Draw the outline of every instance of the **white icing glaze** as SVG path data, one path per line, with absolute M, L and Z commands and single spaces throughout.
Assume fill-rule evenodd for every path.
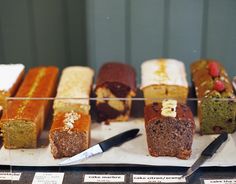
M 141 66 L 142 80 L 141 89 L 148 86 L 153 85 L 157 85 L 161 84 L 168 85 L 175 85 L 179 86 L 188 87 L 188 84 L 186 78 L 186 74 L 185 67 L 183 63 L 183 62 L 173 59 L 152 59 L 154 60 L 149 60 L 144 62 Z M 161 71 L 159 70 L 164 70 L 165 71 Z
M 163 100 L 162 103 L 161 115 L 167 117 L 176 117 L 176 112 L 177 102 L 176 100 L 172 100 L 168 99 L 170 100 Z
M 0 64 L 0 91 L 7 91 L 11 89 L 11 88 L 16 82 L 19 76 L 24 69 L 25 68 L 23 64 Z
M 74 99 L 64 101 L 56 100 L 54 103 L 54 107 L 55 107 L 62 102 L 70 103 L 83 104 L 89 105 L 89 97 L 93 78 L 94 72 L 91 68 L 87 67 L 77 66 L 71 66 L 73 67 L 68 67 L 63 70 L 61 78 L 58 86 L 57 93 L 56 97 L 61 98 L 86 98 L 84 101 L 83 99 L 77 100 L 72 100 Z

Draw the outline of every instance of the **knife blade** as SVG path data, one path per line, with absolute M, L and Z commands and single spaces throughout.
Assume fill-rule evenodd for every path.
M 202 151 L 201 155 L 187 171 L 183 176 L 182 174 L 182 178 L 185 177 L 185 178 L 193 174 L 207 159 L 211 158 L 222 144 L 227 140 L 228 136 L 229 135 L 225 132 L 223 132 Z
M 77 162 L 86 158 L 88 158 L 98 154 L 102 153 L 106 151 L 112 147 L 121 145 L 123 143 L 136 137 L 136 136 L 139 131 L 139 129 L 133 129 L 129 130 L 114 136 L 95 145 L 80 153 L 58 164 L 61 165 L 66 165 L 70 164 L 74 162 Z

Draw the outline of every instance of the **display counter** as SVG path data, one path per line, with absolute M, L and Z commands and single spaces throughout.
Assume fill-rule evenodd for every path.
M 144 116 L 144 102 L 145 98 L 141 97 L 134 97 L 133 103 L 129 120 L 121 122 L 97 122 L 96 117 L 96 110 L 95 105 L 97 98 L 90 98 L 92 120 L 90 134 L 90 147 L 117 134 L 133 128 L 138 128 L 140 131 L 137 137 L 119 146 L 114 147 L 103 153 L 78 162 L 73 163 L 67 166 L 61 166 L 58 164 L 68 158 L 54 158 L 51 152 L 51 146 L 49 142 L 49 133 L 52 123 L 53 112 L 50 110 L 43 130 L 39 137 L 37 147 L 24 149 L 25 148 L 11 149 L 5 148 L 1 143 L 0 156 L 1 172 L 21 173 L 19 180 L 14 182 L 25 183 L 32 183 L 36 173 L 63 173 L 63 183 L 90 183 L 83 180 L 89 175 L 104 176 L 110 176 L 117 175 L 124 178 L 122 183 L 134 183 L 134 177 L 148 177 L 150 180 L 150 175 L 155 178 L 165 175 L 181 175 L 185 173 L 188 168 L 195 162 L 202 152 L 219 134 L 203 135 L 200 134 L 200 126 L 197 114 L 197 103 L 199 99 L 189 97 L 186 103 L 190 108 L 194 115 L 195 131 L 193 138 L 192 151 L 190 158 L 184 160 L 174 157 L 163 156 L 155 157 L 151 156 L 148 150 L 147 139 Z M 213 157 L 209 159 L 191 176 L 186 180 L 191 183 L 202 183 L 204 179 L 230 179 L 235 178 L 236 168 L 236 157 L 234 156 L 236 152 L 236 133 L 229 134 L 226 142 L 221 146 Z M 43 101 L 48 101 L 49 104 L 58 99 L 52 98 L 9 98 L 8 101 L 20 101 L 25 104 L 28 101 L 33 101 L 40 104 Z M 82 100 L 80 99 L 59 99 L 62 100 Z M 2 181 L 0 181 L 7 184 L 10 180 Z M 10 112 L 4 111 L 7 117 Z M 211 99 L 219 101 L 226 99 Z M 147 181 L 141 179 L 140 183 Z M 116 101 L 116 99 L 108 99 Z

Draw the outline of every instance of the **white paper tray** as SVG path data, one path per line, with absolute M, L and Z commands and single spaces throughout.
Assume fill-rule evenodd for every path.
M 97 123 L 92 123 L 91 138 L 91 146 L 99 142 L 126 130 L 134 128 L 139 128 L 142 135 L 132 140 L 125 143 L 118 147 L 115 147 L 102 154 L 92 157 L 77 164 L 121 164 L 136 164 L 154 166 L 184 166 L 188 167 L 192 165 L 194 161 L 198 158 L 203 149 L 213 140 L 218 136 L 216 135 L 209 135 L 201 136 L 197 133 L 195 134 L 192 149 L 192 156 L 187 160 L 183 160 L 172 157 L 153 157 L 149 155 L 147 148 L 146 138 L 143 119 L 133 119 L 128 122 L 112 123 L 108 125 Z M 58 166 L 58 163 L 66 159 L 54 159 L 50 152 L 50 147 L 48 146 L 44 148 L 32 149 L 25 149 L 9 150 L 2 147 L 0 151 L 0 165 L 29 166 Z M 236 166 L 236 133 L 233 134 L 230 134 L 228 139 L 219 149 L 217 153 L 202 166 Z M 47 131 L 42 134 L 46 137 L 48 136 Z

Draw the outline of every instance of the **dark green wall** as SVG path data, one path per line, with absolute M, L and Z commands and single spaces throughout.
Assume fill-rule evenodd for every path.
M 0 55 L 1 63 L 9 63 L 22 62 L 28 67 L 40 65 L 57 65 L 62 68 L 68 65 L 86 65 L 86 32 L 85 1 L 75 0 L 66 0 L 68 1 L 60 0 L 0 0 Z
M 23 63 L 28 67 L 40 65 L 56 65 L 62 68 L 68 65 L 90 65 L 96 69 L 100 67 L 103 62 L 110 60 L 116 60 L 129 63 L 135 66 L 139 75 L 140 73 L 139 68 L 142 61 L 153 58 L 162 57 L 167 57 L 176 58 L 185 62 L 188 70 L 189 65 L 192 61 L 202 57 L 213 58 L 220 60 L 224 63 L 231 76 L 235 75 L 236 61 L 236 0 L 65 0 L 0 0 L 0 63 L 14 63 L 19 62 Z

